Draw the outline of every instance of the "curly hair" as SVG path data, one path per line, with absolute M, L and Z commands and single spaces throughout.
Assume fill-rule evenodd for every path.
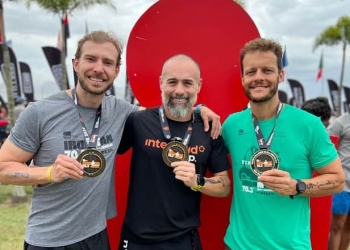
M 300 109 L 302 109 L 318 117 L 320 117 L 321 121 L 327 121 L 330 119 L 332 111 L 327 97 L 315 97 L 317 98 L 310 99 L 304 102 Z

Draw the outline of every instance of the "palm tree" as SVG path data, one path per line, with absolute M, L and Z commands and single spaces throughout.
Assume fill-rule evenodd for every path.
M 347 44 L 350 44 L 350 16 L 343 16 L 338 19 L 337 24 L 327 27 L 315 40 L 313 50 L 317 49 L 320 45 L 333 46 L 338 45 L 342 45 L 343 54 L 342 55 L 342 62 L 340 78 L 339 84 L 338 101 L 338 105 L 339 115 L 341 114 L 342 106 L 342 99 L 341 101 L 343 86 L 343 82 L 345 66 L 346 50 Z
M 116 9 L 111 0 L 27 0 L 27 6 L 30 7 L 31 3 L 36 3 L 42 8 L 59 16 L 61 23 L 61 38 L 65 38 L 65 33 L 64 18 L 66 13 L 71 14 L 74 10 L 79 9 L 86 9 L 95 4 L 105 4 L 109 6 L 113 9 Z M 62 78 L 61 80 L 63 89 L 67 89 L 67 80 L 66 63 L 65 58 L 66 60 L 66 43 L 65 39 L 62 39 L 61 57 L 62 73 Z

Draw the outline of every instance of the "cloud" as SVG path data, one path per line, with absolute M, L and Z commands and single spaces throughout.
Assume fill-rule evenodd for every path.
M 325 28 L 336 23 L 337 19 L 343 15 L 350 15 L 350 1 L 332 0 L 296 0 L 292 1 L 272 0 L 246 0 L 246 10 L 258 28 L 262 36 L 276 40 L 286 47 L 289 64 L 286 69 L 286 77 L 297 79 L 305 85 L 307 98 L 323 95 L 328 96 L 328 87 L 322 87 L 321 83 L 315 83 L 321 51 L 324 51 L 324 85 L 327 78 L 333 79 L 339 83 L 342 52 L 341 46 L 319 48 L 313 54 L 312 49 L 314 40 Z M 35 85 L 36 97 L 40 99 L 58 91 L 41 46 L 56 46 L 58 32 L 60 28 L 60 22 L 59 17 L 42 9 L 34 4 L 29 9 L 22 3 L 5 2 L 4 6 L 5 24 L 7 39 L 12 39 L 13 47 L 18 60 L 28 63 L 31 68 Z M 67 64 L 70 83 L 73 84 L 73 77 L 71 59 L 73 58 L 78 40 L 84 35 L 86 21 L 90 30 L 112 30 L 116 35 L 126 46 L 128 37 L 134 25 L 138 19 L 157 0 L 130 0 L 128 1 L 115 1 L 117 9 L 113 10 L 105 6 L 96 5 L 86 10 L 76 10 L 69 16 L 69 20 L 71 37 L 68 41 L 68 49 Z M 125 83 L 125 52 L 122 57 L 123 64 L 119 75 L 114 84 L 118 91 L 123 91 Z M 350 85 L 349 57 L 348 51 L 344 85 Z M 3 87 L 0 87 L 0 93 L 6 100 L 6 93 Z M 55 85 L 55 87 L 47 88 L 48 83 Z M 124 92 L 117 94 L 123 98 Z M 288 86 L 280 86 L 288 90 Z

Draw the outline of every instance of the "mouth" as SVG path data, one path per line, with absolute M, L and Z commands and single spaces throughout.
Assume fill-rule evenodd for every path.
M 102 83 L 106 81 L 106 79 L 97 77 L 88 76 L 87 78 L 91 81 L 99 83 Z
M 250 89 L 257 90 L 263 90 L 269 88 L 269 86 L 264 86 L 258 85 L 260 86 L 255 86 L 249 87 Z
M 189 98 L 184 96 L 178 96 L 174 97 L 171 97 L 170 99 L 173 103 L 178 104 L 183 104 L 187 103 L 187 102 Z

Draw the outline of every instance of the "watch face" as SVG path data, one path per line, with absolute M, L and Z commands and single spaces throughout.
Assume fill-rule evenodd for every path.
M 205 182 L 205 180 L 203 176 L 198 174 L 197 177 L 197 179 L 198 185 L 203 186 L 204 186 Z
M 299 193 L 301 193 L 305 192 L 306 188 L 306 186 L 305 182 L 298 180 L 297 187 L 298 194 Z

